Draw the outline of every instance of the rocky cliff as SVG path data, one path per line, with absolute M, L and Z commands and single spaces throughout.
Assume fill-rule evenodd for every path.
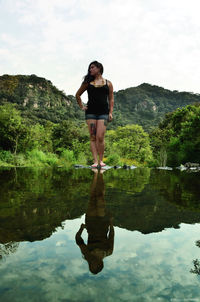
M 74 119 L 79 118 L 83 119 L 83 113 L 79 110 L 74 97 L 72 96 L 66 96 L 64 92 L 59 90 L 49 81 L 43 78 L 32 75 L 28 76 L 24 75 L 9 76 L 11 75 L 4 75 L 0 77 L 0 104 L 7 102 L 15 103 L 17 108 L 21 111 L 23 116 L 35 121 L 43 123 L 48 120 L 56 123 L 60 122 L 65 119 Z

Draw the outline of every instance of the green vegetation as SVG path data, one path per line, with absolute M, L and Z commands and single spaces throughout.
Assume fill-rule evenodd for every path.
M 199 162 L 200 158 L 200 104 L 198 103 L 193 105 L 189 105 L 184 108 L 180 109 L 166 115 L 165 119 L 160 123 L 159 127 L 154 130 L 150 135 L 154 158 L 156 158 L 160 164 L 164 163 L 171 166 L 174 166 L 186 163 L 187 162 Z
M 133 87 L 123 90 L 121 90 L 115 93 L 115 100 L 114 115 L 116 111 L 117 125 L 123 126 L 129 124 L 138 124 L 142 126 L 145 131 L 149 132 L 162 121 L 166 113 L 171 112 L 177 109 L 196 102 L 200 102 L 200 95 L 187 92 L 172 91 L 153 85 L 143 83 L 137 87 Z M 113 123 L 113 127 L 116 127 L 115 123 Z
M 92 156 L 90 150 L 89 136 L 87 126 L 84 120 L 84 113 L 79 109 L 73 96 L 67 96 L 45 79 L 34 75 L 28 76 L 19 75 L 15 76 L 4 75 L 0 77 L 0 166 L 57 166 L 68 167 L 76 163 L 86 165 L 92 163 Z M 143 84 L 139 86 L 122 90 L 115 93 L 114 121 L 109 124 L 106 136 L 105 162 L 110 165 L 163 166 L 177 166 L 188 161 L 199 162 L 200 146 L 200 102 L 200 95 L 184 92 L 170 91 L 160 87 L 147 84 Z
M 50 236 L 55 231 L 57 227 L 61 227 L 63 221 L 77 218 L 82 216 L 86 212 L 92 191 L 93 173 L 90 169 L 60 169 L 48 167 L 44 169 L 32 168 L 0 170 L 0 177 L 1 181 L 0 192 L 1 199 L 0 208 L 0 243 L 41 240 Z M 142 168 L 138 168 L 133 170 L 119 170 L 111 169 L 103 174 L 104 181 L 104 185 L 100 188 L 103 192 L 105 199 L 106 209 L 112 214 L 116 226 L 130 230 L 137 230 L 143 233 L 148 233 L 161 231 L 168 227 L 174 227 L 178 228 L 181 222 L 188 223 L 195 223 L 199 222 L 199 214 L 200 210 L 199 197 L 199 179 L 197 174 L 181 172 L 176 169 L 173 174 L 169 171 L 161 171 L 157 169 Z
M 45 125 L 37 124 L 30 124 L 29 120 L 22 117 L 20 113 L 13 104 L 8 103 L 0 106 L 0 133 L 1 137 L 0 148 L 0 165 L 9 166 L 61 166 L 68 167 L 76 163 L 85 165 L 92 163 L 92 156 L 90 150 L 89 135 L 86 123 L 78 123 L 71 121 L 62 121 L 61 123 L 55 124 L 47 121 Z M 136 163 L 137 165 L 146 164 L 152 160 L 152 152 L 150 147 L 149 136 L 144 131 L 141 126 L 135 125 L 128 125 L 124 127 L 119 127 L 115 130 L 108 131 L 106 137 L 106 144 L 107 146 L 105 155 L 107 164 L 111 165 Z
M 21 111 L 21 116 L 27 119 L 33 123 L 38 123 L 43 125 L 48 121 L 55 123 L 60 123 L 65 120 L 84 121 L 84 114 L 77 105 L 75 97 L 71 95 L 67 95 L 55 87 L 49 80 L 35 75 L 18 75 L 14 76 L 8 75 L 0 76 L 0 104 L 8 103 L 12 103 L 16 104 L 16 109 Z M 136 87 L 127 88 L 114 93 L 115 103 L 112 123 L 109 122 L 108 129 L 115 129 L 119 126 L 124 126 L 128 124 L 137 124 L 142 126 L 145 131 L 149 132 L 162 121 L 166 113 L 171 112 L 177 109 L 196 102 L 200 102 L 200 95 L 187 92 L 172 91 L 153 85 L 144 83 Z
M 108 154 L 108 158 L 107 160 L 108 164 L 119 164 L 124 160 L 120 160 L 124 158 L 129 160 L 133 160 L 137 163 L 143 163 L 143 164 L 151 162 L 153 158 L 152 153 L 150 146 L 149 137 L 147 133 L 145 133 L 142 127 L 138 125 L 128 125 L 123 127 L 119 127 L 115 130 L 111 130 L 107 132 L 106 140 L 107 144 L 107 150 L 105 154 Z
M 16 109 L 20 110 L 22 117 L 27 119 L 33 123 L 37 123 L 44 124 L 48 121 L 55 123 L 59 123 L 65 119 L 84 119 L 84 115 L 82 111 L 78 110 L 76 102 L 74 97 L 70 95 L 66 96 L 64 92 L 59 90 L 49 81 L 41 77 L 37 77 L 36 75 L 25 76 L 27 75 L 20 75 L 12 76 L 8 75 L 0 76 L 0 104 L 8 103 L 7 102 L 16 104 Z

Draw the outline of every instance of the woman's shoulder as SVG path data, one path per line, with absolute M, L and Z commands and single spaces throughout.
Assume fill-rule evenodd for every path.
M 84 91 L 88 89 L 89 83 L 88 82 L 84 82 L 84 80 L 81 84 L 81 85 L 80 89 Z
M 88 87 L 89 83 L 84 81 L 81 83 L 81 86 L 86 87 Z

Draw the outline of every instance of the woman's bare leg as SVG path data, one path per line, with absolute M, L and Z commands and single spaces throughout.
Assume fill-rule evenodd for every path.
M 98 120 L 96 121 L 97 123 L 96 138 L 96 142 L 97 150 L 99 155 L 100 165 L 103 164 L 104 149 L 105 147 L 104 138 L 106 130 L 106 128 L 105 121 L 103 120 Z
M 94 164 L 98 164 L 98 154 L 96 142 L 96 137 L 97 121 L 95 120 L 87 120 L 88 127 L 90 135 L 90 143 L 91 151 L 93 156 L 94 162 Z

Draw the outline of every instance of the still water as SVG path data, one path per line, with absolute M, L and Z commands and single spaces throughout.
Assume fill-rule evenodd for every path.
M 88 302 L 105 301 L 200 301 L 200 201 L 199 192 L 200 182 L 199 173 L 180 172 L 179 170 L 167 171 L 143 168 L 132 170 L 111 170 L 97 172 L 89 169 L 75 169 L 67 171 L 48 169 L 22 169 L 0 170 L 0 302 L 15 301 L 61 302 L 78 301 Z

